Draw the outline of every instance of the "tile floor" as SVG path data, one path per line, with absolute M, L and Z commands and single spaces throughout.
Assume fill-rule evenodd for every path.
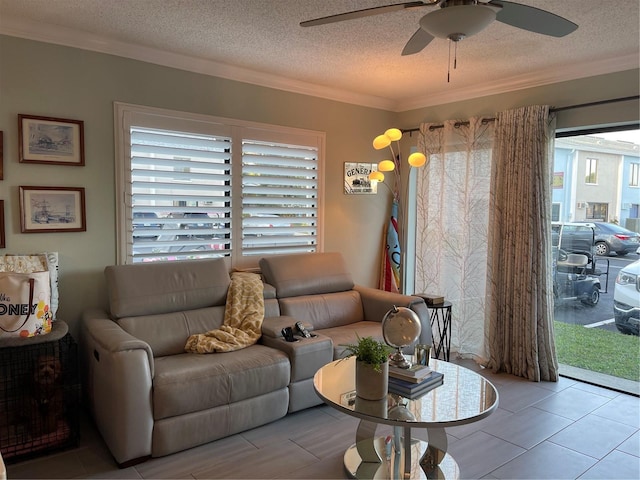
M 473 362 L 459 361 L 464 365 L 480 372 L 498 387 L 500 401 L 498 410 L 480 422 L 448 429 L 449 451 L 457 461 L 462 479 L 640 479 L 640 401 L 638 397 L 563 378 L 557 383 L 533 383 L 517 377 L 480 370 Z M 91 478 L 148 479 L 152 478 L 191 479 L 344 479 L 343 455 L 346 448 L 353 443 L 357 420 L 323 405 L 290 415 L 274 423 L 183 452 L 149 461 L 128 469 L 118 469 L 90 421 L 83 420 L 80 445 L 76 448 L 45 457 L 7 466 L 7 478 Z

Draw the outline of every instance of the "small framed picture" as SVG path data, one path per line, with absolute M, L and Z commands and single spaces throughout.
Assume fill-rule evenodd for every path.
M 378 167 L 378 163 L 367 163 L 345 162 L 344 165 L 344 194 L 377 194 L 377 182 L 369 180 L 369 176 L 373 171 L 377 171 Z
M 86 231 L 85 194 L 85 188 L 19 186 L 20 221 L 22 233 L 69 232 L 75 232 Z
M 0 200 L 0 248 L 6 248 L 5 233 L 4 211 L 4 200 Z
M 34 116 L 19 114 L 18 119 L 19 143 L 19 162 L 24 163 L 52 164 L 59 165 L 84 166 L 85 162 L 84 153 L 84 126 L 83 121 Z

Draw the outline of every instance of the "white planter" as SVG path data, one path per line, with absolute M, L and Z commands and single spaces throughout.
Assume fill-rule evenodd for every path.
M 386 397 L 388 390 L 388 361 L 381 365 L 380 372 L 375 371 L 373 365 L 360 361 L 356 360 L 356 395 L 361 398 L 367 400 L 380 400 Z

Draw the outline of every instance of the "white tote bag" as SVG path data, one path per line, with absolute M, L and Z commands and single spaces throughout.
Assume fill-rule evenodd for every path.
M 51 296 L 50 280 L 48 271 L 27 273 L 0 272 L 0 337 L 30 337 L 49 333 L 51 329 L 53 316 L 50 308 Z

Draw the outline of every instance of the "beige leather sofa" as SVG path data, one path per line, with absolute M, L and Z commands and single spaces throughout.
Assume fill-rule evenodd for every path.
M 264 282 L 275 288 L 280 316 L 264 319 L 262 344 L 287 351 L 292 365 L 292 374 L 289 389 L 289 412 L 295 411 L 321 403 L 313 388 L 313 376 L 318 368 L 333 360 L 343 357 L 344 344 L 356 342 L 358 337 L 370 336 L 382 340 L 381 321 L 393 305 L 411 308 L 419 317 L 423 326 L 419 343 L 432 344 L 428 310 L 423 299 L 419 297 L 403 295 L 355 285 L 342 256 L 337 253 L 283 255 L 260 259 L 260 266 Z M 283 326 L 292 325 L 299 320 L 317 337 L 293 343 L 285 342 L 279 333 Z
M 318 368 L 340 355 L 340 344 L 355 341 L 356 335 L 381 337 L 380 321 L 393 304 L 415 309 L 423 323 L 423 342 L 431 342 L 426 306 L 422 299 L 355 286 L 340 255 L 333 253 L 278 256 L 260 261 L 264 279 L 265 313 L 262 340 L 257 344 L 231 353 L 200 354 L 184 353 L 184 345 L 190 335 L 220 327 L 223 323 L 226 295 L 231 280 L 224 258 L 217 259 L 110 266 L 105 269 L 109 299 L 109 311 L 91 310 L 84 313 L 79 340 L 86 401 L 100 432 L 118 464 L 123 467 L 137 463 L 147 458 L 167 455 L 271 422 L 291 412 L 321 403 L 313 391 L 312 378 Z M 294 325 L 300 319 L 317 336 L 291 343 L 284 340 L 280 333 L 282 327 Z

